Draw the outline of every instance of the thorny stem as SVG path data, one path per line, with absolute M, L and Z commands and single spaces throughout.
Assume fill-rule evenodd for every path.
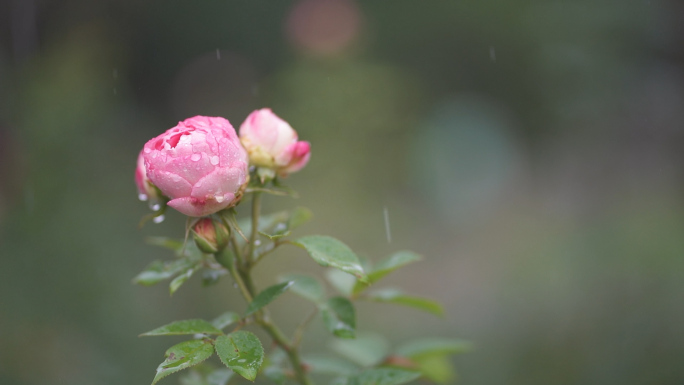
M 259 261 L 263 256 L 277 247 L 277 242 L 272 249 L 265 251 L 255 260 L 253 260 L 255 248 L 254 245 L 257 238 L 260 207 L 260 192 L 253 192 L 252 209 L 252 226 L 249 243 L 247 246 L 247 252 L 242 259 L 233 233 L 231 241 L 236 255 L 236 268 L 231 270 L 231 274 L 238 285 L 242 294 L 248 303 L 251 303 L 253 298 L 257 291 L 251 276 L 251 269 L 255 263 Z M 298 352 L 298 346 L 305 326 L 315 314 L 309 316 L 299 328 L 295 334 L 295 339 L 291 342 L 279 328 L 271 322 L 265 308 L 255 313 L 254 318 L 256 322 L 266 333 L 270 335 L 274 342 L 284 350 L 288 356 L 298 382 L 302 385 L 314 385 L 307 375 Z

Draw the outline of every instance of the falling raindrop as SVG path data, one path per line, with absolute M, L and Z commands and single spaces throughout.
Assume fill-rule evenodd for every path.
M 158 211 L 161 207 L 162 206 L 158 203 L 151 203 L 149 207 L 150 207 L 150 209 L 154 211 Z
M 160 215 L 153 218 L 153 222 L 157 224 L 162 223 L 164 221 L 165 217 L 164 215 Z
M 141 193 L 138 195 L 138 199 L 141 201 L 147 201 L 148 197 L 146 194 Z
M 217 47 L 216 52 L 217 60 L 221 60 L 220 50 Z
M 387 207 L 383 207 L 383 213 L 385 226 L 387 242 L 391 244 L 391 232 L 390 228 L 388 211 Z
M 490 59 L 494 62 L 496 62 L 496 54 L 495 49 L 492 45 L 489 49 L 490 57 Z
M 255 240 L 254 243 L 255 246 L 259 246 L 261 243 L 261 241 L 259 240 Z

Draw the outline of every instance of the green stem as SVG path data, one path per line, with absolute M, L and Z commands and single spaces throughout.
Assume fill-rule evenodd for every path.
M 254 296 L 257 292 L 251 274 L 251 268 L 253 267 L 255 247 L 255 242 L 257 238 L 260 207 L 260 193 L 254 191 L 252 205 L 252 226 L 249 243 L 247 246 L 247 252 L 241 262 L 236 264 L 236 268 L 230 271 L 242 294 L 248 303 L 252 302 Z M 266 309 L 262 309 L 253 316 L 255 320 L 261 327 L 287 354 L 295 374 L 297 381 L 302 385 L 314 385 L 307 375 L 298 352 L 297 345 L 302 336 L 297 336 L 297 344 L 291 342 L 277 326 L 271 322 Z M 240 253 L 235 247 L 236 262 L 240 261 L 239 257 Z M 234 246 L 236 245 L 234 237 L 231 242 Z
M 251 231 L 250 238 L 248 246 L 248 252 L 245 258 L 248 264 L 251 263 L 254 253 L 255 247 L 255 243 L 257 239 L 258 231 L 258 225 L 260 213 L 261 196 L 261 192 L 254 192 L 252 200 L 252 216 Z
M 239 270 L 235 268 L 233 269 L 229 269 L 231 275 L 238 286 L 243 296 L 248 303 L 252 303 L 253 295 L 245 283 L 240 273 L 236 270 Z

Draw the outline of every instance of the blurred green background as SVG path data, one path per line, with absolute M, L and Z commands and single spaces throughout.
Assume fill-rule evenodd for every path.
M 444 319 L 389 305 L 359 307 L 359 330 L 383 331 L 393 344 L 412 337 L 443 336 L 473 340 L 476 350 L 455 358 L 461 384 L 684 384 L 684 86 L 684 4 L 677 0 L 439 0 L 299 0 L 148 1 L 126 0 L 2 0 L 0 6 L 0 384 L 148 384 L 174 338 L 142 339 L 136 335 L 175 319 L 212 318 L 228 308 L 240 311 L 245 307 L 228 278 L 205 290 L 195 277 L 170 299 L 166 284 L 147 288 L 131 285 L 131 278 L 155 258 L 171 258 L 171 254 L 144 244 L 146 235 L 183 236 L 184 219 L 174 211 L 163 224 L 136 227 L 148 207 L 138 200 L 132 174 L 143 143 L 191 115 L 221 115 L 237 126 L 252 110 L 269 105 L 313 145 L 310 165 L 287 180 L 302 196 L 296 201 L 275 197 L 266 204 L 272 210 L 302 205 L 312 209 L 316 218 L 299 233 L 324 233 L 340 238 L 360 254 L 376 260 L 398 249 L 413 249 L 427 259 L 388 278 L 391 283 L 446 304 Z M 281 271 L 324 272 L 299 250 L 291 248 L 273 256 L 257 270 L 257 283 L 264 287 Z M 271 307 L 288 332 L 308 310 L 308 305 L 289 293 Z M 324 349 L 330 338 L 317 323 L 303 343 L 306 353 Z M 388 214 L 392 241 L 387 240 L 383 211 Z M 161 383 L 179 383 L 173 376 Z

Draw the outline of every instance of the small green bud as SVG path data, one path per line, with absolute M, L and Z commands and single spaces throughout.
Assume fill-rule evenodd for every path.
M 210 217 L 206 217 L 199 220 L 192 229 L 194 239 L 197 246 L 203 253 L 214 254 L 224 249 L 228 243 L 230 235 L 230 230 L 221 222 Z

